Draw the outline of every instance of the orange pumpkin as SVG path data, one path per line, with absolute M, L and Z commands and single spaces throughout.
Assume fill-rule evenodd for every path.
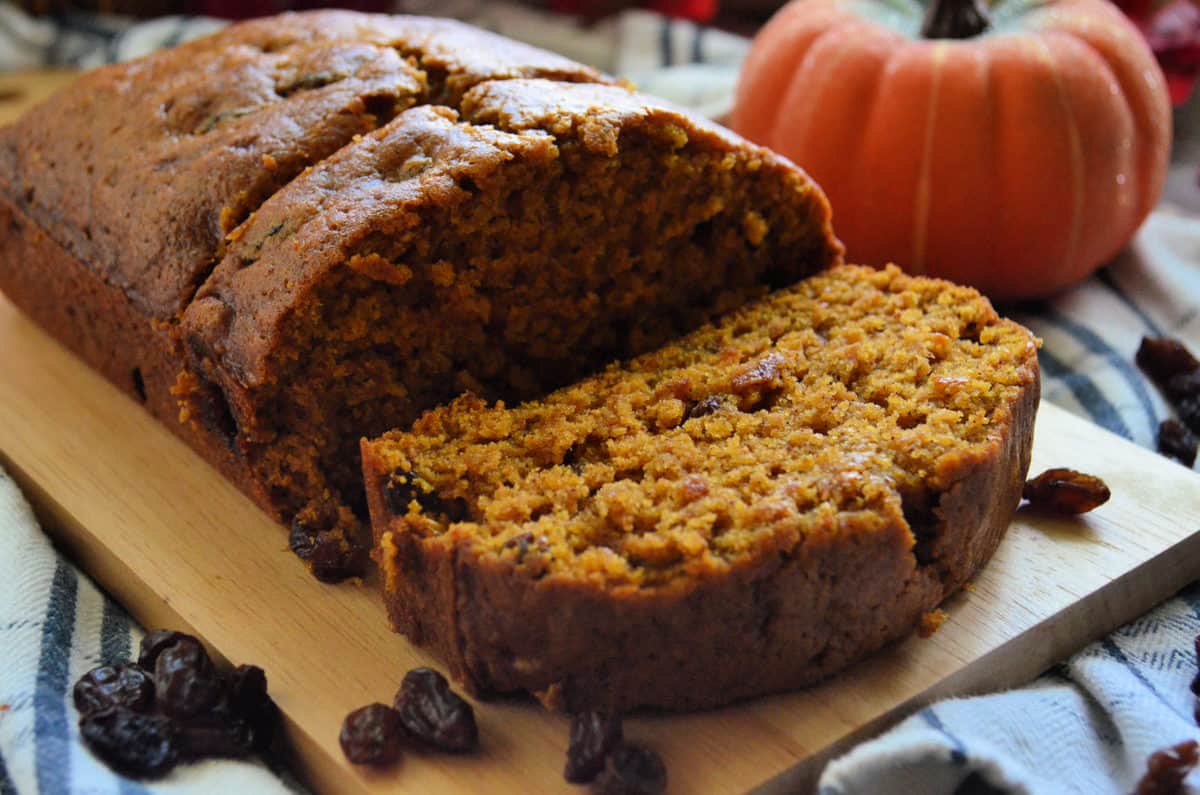
M 1170 107 L 1164 77 L 1138 30 L 1108 0 L 997 0 L 990 9 L 971 0 L 933 0 L 927 9 L 919 0 L 792 0 L 757 35 L 744 66 L 730 123 L 737 131 L 794 159 L 824 187 L 835 210 L 834 222 L 849 259 L 879 265 L 894 261 L 913 272 L 932 274 L 975 285 L 994 298 L 1044 297 L 1085 277 L 1124 247 L 1156 202 L 1165 178 L 1171 135 Z

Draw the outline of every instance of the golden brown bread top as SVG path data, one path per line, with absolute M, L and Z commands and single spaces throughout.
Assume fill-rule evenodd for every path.
M 381 234 L 398 241 L 422 234 L 422 209 L 458 205 L 472 198 L 460 185 L 467 177 L 483 188 L 510 159 L 551 160 L 558 156 L 550 135 L 536 130 L 513 135 L 487 126 L 459 124 L 455 111 L 438 105 L 410 108 L 381 129 L 360 138 L 285 187 L 232 235 L 229 250 L 184 316 L 183 333 L 192 345 L 218 354 L 223 367 L 235 372 L 244 385 L 254 387 L 264 380 L 269 358 L 275 354 L 282 325 L 329 271 L 346 266 L 386 283 L 404 285 L 412 271 L 376 256 L 358 256 L 353 253 L 369 237 Z
M 485 80 L 539 75 L 561 80 L 606 81 L 596 70 L 457 22 L 332 11 L 291 14 L 246 22 L 166 52 L 92 71 L 0 133 L 0 188 L 59 243 L 113 284 L 125 290 L 142 310 L 156 319 L 170 320 L 184 307 L 213 265 L 224 237 L 270 195 L 304 169 L 413 105 L 457 100 L 470 86 Z
M 840 256 L 840 248 L 829 230 L 828 208 L 815 185 L 789 161 L 664 101 L 617 86 L 530 79 L 487 81 L 468 91 L 462 102 L 462 122 L 453 110 L 443 107 L 417 107 L 404 112 L 381 129 L 360 137 L 274 194 L 246 223 L 232 233 L 226 253 L 185 314 L 183 333 L 196 357 L 213 359 L 244 386 L 255 387 L 273 380 L 272 361 L 280 359 L 282 329 L 319 283 L 344 266 L 379 281 L 404 287 L 413 274 L 401 252 L 409 244 L 419 248 L 431 208 L 446 210 L 503 185 L 507 165 L 559 159 L 563 147 L 578 145 L 620 169 L 622 143 L 650 140 L 661 152 L 727 158 L 727 171 L 739 160 L 753 180 L 778 180 L 781 201 L 814 207 L 804 220 L 824 242 L 817 268 Z M 382 236 L 388 238 L 389 257 L 361 256 L 359 248 Z M 488 237 L 488 229 L 462 229 L 462 236 Z M 613 204 L 653 198 L 613 195 Z M 730 187 L 713 185 L 710 201 Z M 472 263 L 454 262 L 455 267 L 470 267 Z
M 639 93 L 617 85 L 593 84 L 559 85 L 545 79 L 535 78 L 487 82 L 478 84 L 464 95 L 460 108 L 465 119 L 480 124 L 491 124 L 510 131 L 533 129 L 545 130 L 561 138 L 575 137 L 590 149 L 613 156 L 618 153 L 617 139 L 622 132 L 640 128 L 661 130 L 660 135 L 686 135 L 683 140 L 710 147 L 730 149 L 745 148 L 748 143 L 736 134 L 665 100 Z M 760 148 L 766 160 L 779 161 L 780 157 Z

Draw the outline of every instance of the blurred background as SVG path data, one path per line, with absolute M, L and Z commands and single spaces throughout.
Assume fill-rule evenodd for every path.
M 635 82 L 645 92 L 663 96 L 721 120 L 730 109 L 740 66 L 755 32 L 784 4 L 783 0 L 581 0 L 360 0 L 338 3 L 273 0 L 0 0 L 0 124 L 68 81 L 75 71 L 129 59 L 209 33 L 234 20 L 278 13 L 285 10 L 335 6 L 367 11 L 454 17 L 563 54 Z M 1200 162 L 1200 103 L 1195 102 L 1193 86 L 1200 67 L 1200 5 L 1194 0 L 1121 0 L 1117 3 L 1141 28 L 1168 77 L 1175 110 L 1176 139 L 1172 171 L 1163 197 L 1169 204 L 1200 213 L 1200 192 L 1196 167 Z

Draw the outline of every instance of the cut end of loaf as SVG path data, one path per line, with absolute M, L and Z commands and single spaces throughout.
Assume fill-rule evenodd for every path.
M 298 511 L 307 496 L 330 486 L 353 503 L 361 491 L 355 444 L 359 438 L 411 423 L 423 411 L 468 390 L 491 398 L 524 399 L 563 385 L 612 361 L 648 350 L 746 301 L 837 261 L 841 251 L 829 232 L 829 211 L 821 192 L 793 166 L 623 88 L 511 80 L 471 101 L 474 124 L 447 108 L 417 107 L 345 149 L 270 199 L 245 226 L 185 317 L 184 335 L 196 369 L 227 395 L 240 439 L 285 515 Z M 565 98 L 552 123 L 537 117 L 511 118 L 497 111 L 526 95 L 521 89 Z M 589 117 L 587 107 L 611 107 L 604 120 Z
M 998 318 L 987 301 L 969 289 L 902 276 L 898 272 L 843 268 L 773 296 L 683 340 L 530 404 L 510 408 L 467 396 L 423 416 L 410 431 L 395 431 L 370 444 L 370 459 L 385 471 L 380 504 L 388 508 L 378 527 L 400 527 L 423 538 L 446 535 L 476 554 L 508 561 L 525 577 L 576 577 L 614 585 L 653 586 L 728 570 L 771 551 L 786 555 L 819 535 L 837 534 L 847 522 L 867 523 L 867 517 L 890 516 L 912 526 L 912 546 L 919 546 L 942 494 L 994 450 L 1009 421 L 1010 404 L 1036 377 L 1035 344 L 1025 329 Z

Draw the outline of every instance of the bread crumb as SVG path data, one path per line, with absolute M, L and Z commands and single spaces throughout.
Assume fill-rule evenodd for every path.
M 926 639 L 932 636 L 942 625 L 948 618 L 947 614 L 941 609 L 937 608 L 922 615 L 917 628 L 917 633 L 921 638 Z

